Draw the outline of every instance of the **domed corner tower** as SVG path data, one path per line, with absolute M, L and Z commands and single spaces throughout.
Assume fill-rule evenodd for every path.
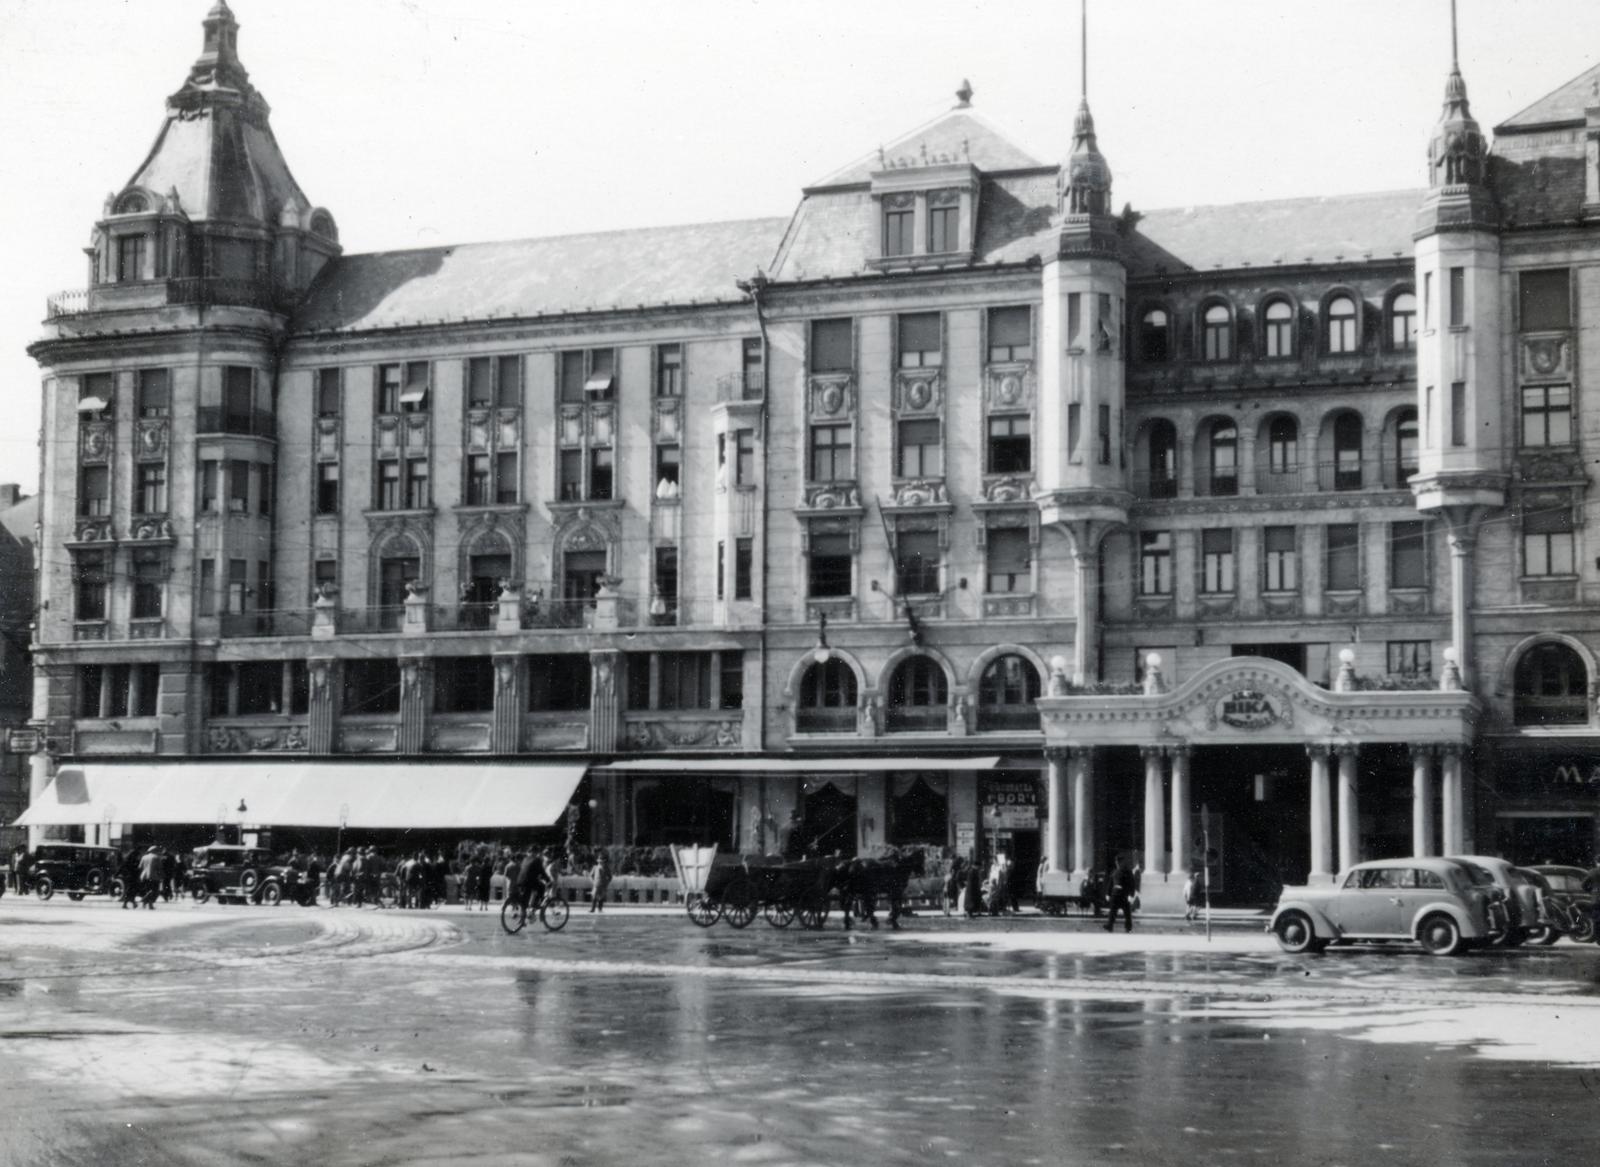
M 1486 513 L 1506 506 L 1512 436 L 1506 432 L 1503 404 L 1500 213 L 1490 182 L 1487 140 L 1471 113 L 1455 49 L 1454 13 L 1452 8 L 1452 61 L 1443 106 L 1428 146 L 1429 189 L 1420 209 L 1415 237 L 1416 286 L 1422 307 L 1417 343 L 1417 382 L 1420 441 L 1418 472 L 1409 480 L 1420 510 L 1446 523 L 1451 550 L 1452 639 L 1465 684 L 1471 687 L 1471 581 L 1476 527 Z
M 201 700 L 200 670 L 188 645 L 231 632 L 229 625 L 273 607 L 274 499 L 279 468 L 278 352 L 294 306 L 325 264 L 340 254 L 334 220 L 299 189 L 270 130 L 268 108 L 237 56 L 238 25 L 226 2 L 218 0 L 204 19 L 203 47 L 181 87 L 166 100 L 165 120 L 153 146 L 130 180 L 108 197 L 91 237 L 87 288 L 50 297 L 42 337 L 29 348 L 44 378 L 41 594 L 52 599 L 39 616 L 35 713 L 53 740 L 88 742 L 101 754 L 195 752 L 192 724 L 181 711 Z M 130 658 L 126 642 L 135 640 L 142 650 Z
M 1094 680 L 1098 623 L 1095 601 L 1100 544 L 1108 530 L 1125 524 L 1133 498 L 1128 488 L 1123 436 L 1125 412 L 1125 354 L 1122 334 L 1127 280 L 1118 221 L 1110 212 L 1112 172 L 1098 145 L 1085 87 L 1075 116 L 1072 147 L 1057 179 L 1058 199 L 1054 250 L 1042 257 L 1038 487 L 1035 496 L 1042 522 L 1063 528 L 1072 538 L 1076 567 L 1078 617 L 1073 670 L 1076 681 Z

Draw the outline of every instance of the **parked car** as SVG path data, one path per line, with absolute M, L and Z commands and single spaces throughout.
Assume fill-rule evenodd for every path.
M 1293 953 L 1320 952 L 1330 944 L 1360 941 L 1416 941 L 1434 955 L 1454 955 L 1473 945 L 1485 943 L 1507 927 L 1503 894 L 1497 887 L 1475 884 L 1465 864 L 1438 858 L 1400 858 L 1359 863 L 1340 873 L 1334 883 L 1325 887 L 1285 887 L 1268 926 L 1283 950 Z
M 225 844 L 211 844 L 194 849 L 188 877 L 189 891 L 196 902 L 204 902 L 215 896 L 221 901 L 233 900 L 275 906 L 285 898 L 293 899 L 299 882 L 299 873 L 287 865 L 276 863 L 270 850 Z
M 1545 892 L 1546 922 L 1529 937 L 1532 942 L 1546 944 L 1554 943 L 1564 933 L 1580 943 L 1588 943 L 1596 939 L 1594 915 L 1595 893 L 1584 889 L 1583 884 L 1588 872 L 1582 868 L 1560 865 L 1534 865 L 1527 870 L 1544 878 L 1549 889 Z
M 83 845 L 46 843 L 39 846 L 32 851 L 32 865 L 28 873 L 28 883 L 40 900 L 49 900 L 57 890 L 64 891 L 73 901 L 80 901 L 87 895 L 120 894 L 120 882 L 116 879 L 121 856 L 116 848 Z
M 1491 942 L 1501 946 L 1514 947 L 1525 942 L 1534 929 L 1540 925 L 1542 915 L 1539 902 L 1540 892 L 1533 880 L 1507 860 L 1493 856 L 1464 855 L 1446 857 L 1488 874 L 1493 884 L 1506 894 L 1507 928 Z M 1475 881 L 1481 883 L 1481 876 L 1475 876 Z

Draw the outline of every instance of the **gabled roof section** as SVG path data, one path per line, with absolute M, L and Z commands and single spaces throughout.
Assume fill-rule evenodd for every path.
M 300 332 L 361 331 L 467 320 L 504 319 L 702 303 L 735 303 L 743 298 L 733 282 L 769 264 L 788 220 L 772 218 L 622 231 L 345 256 L 328 264 L 296 314 L 294 328 Z
M 966 107 L 958 106 L 824 178 L 805 187 L 806 191 L 867 183 L 872 173 L 889 168 L 902 161 L 914 166 L 930 163 L 942 156 L 948 161 L 969 162 L 982 172 L 1032 169 L 1047 165 L 1014 144 L 998 130 Z
M 1495 128 L 1495 134 L 1512 134 L 1560 125 L 1584 124 L 1586 108 L 1600 105 L 1600 64 L 1596 64 L 1577 77 L 1536 101 Z

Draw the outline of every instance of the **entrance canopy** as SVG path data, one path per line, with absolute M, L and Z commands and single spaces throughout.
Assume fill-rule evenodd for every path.
M 15 826 L 117 824 L 208 824 L 395 829 L 439 829 L 549 826 L 561 817 L 586 769 L 583 764 L 397 763 L 368 764 L 298 761 L 281 763 L 130 764 L 92 763 L 65 766 L 16 822 Z
M 886 756 L 865 758 L 817 757 L 781 757 L 688 759 L 679 758 L 630 759 L 613 762 L 599 769 L 610 772 L 640 770 L 663 771 L 782 773 L 802 774 L 851 772 L 983 770 L 995 768 L 1001 759 L 997 756 L 973 757 L 901 757 Z

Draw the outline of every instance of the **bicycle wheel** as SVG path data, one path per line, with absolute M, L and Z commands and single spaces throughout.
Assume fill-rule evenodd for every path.
M 526 917 L 522 904 L 516 898 L 508 897 L 503 903 L 501 911 L 501 923 L 504 930 L 509 934 L 516 934 L 522 930 L 526 922 Z
M 540 920 L 547 930 L 553 932 L 561 930 L 567 923 L 570 912 L 570 908 L 566 900 L 560 897 L 552 896 L 542 904 L 539 912 Z

